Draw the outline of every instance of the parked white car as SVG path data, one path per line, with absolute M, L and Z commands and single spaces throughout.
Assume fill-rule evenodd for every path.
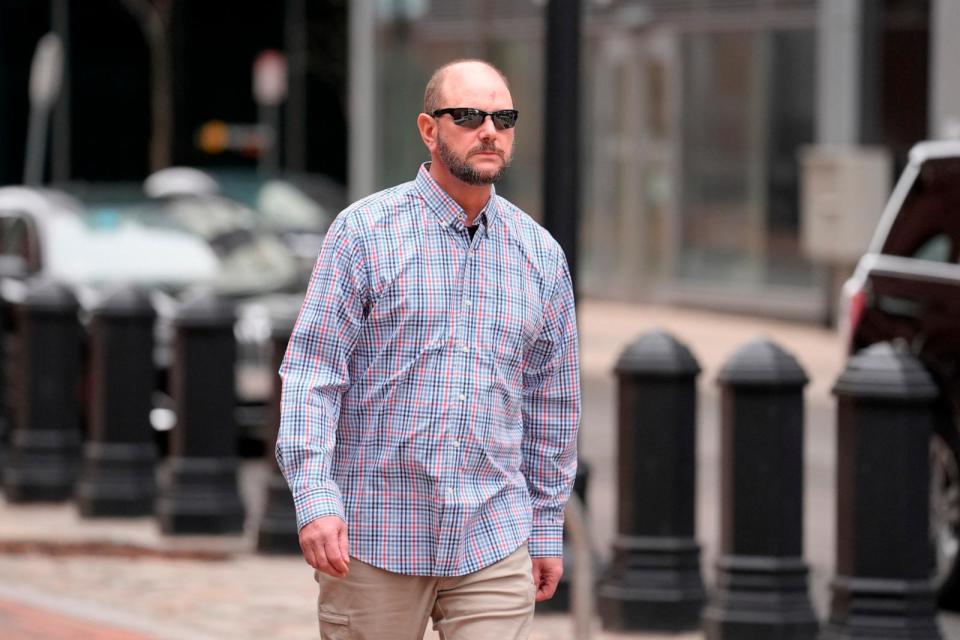
M 270 393 L 275 374 L 270 363 L 269 340 L 272 317 L 297 313 L 304 292 L 297 261 L 276 235 L 261 228 L 259 215 L 236 202 L 221 198 L 189 197 L 109 203 L 94 199 L 88 203 L 58 190 L 0 186 L 0 294 L 13 303 L 23 296 L 26 278 L 40 277 L 66 284 L 75 292 L 82 310 L 90 310 L 113 285 L 133 283 L 147 291 L 157 312 L 155 363 L 163 375 L 171 364 L 172 319 L 180 297 L 195 286 L 211 289 L 234 303 L 237 316 L 235 334 L 238 340 L 237 387 L 237 420 L 243 437 L 259 437 L 266 417 L 265 403 Z M 163 411 L 154 413 L 155 428 L 168 428 L 173 424 Z

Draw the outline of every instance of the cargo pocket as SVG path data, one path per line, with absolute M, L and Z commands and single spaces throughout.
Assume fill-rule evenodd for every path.
M 321 640 L 350 640 L 349 618 L 347 615 L 326 611 L 321 609 L 318 614 Z

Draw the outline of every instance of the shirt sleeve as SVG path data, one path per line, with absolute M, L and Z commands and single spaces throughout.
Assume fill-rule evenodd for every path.
M 345 520 L 341 492 L 330 476 L 342 396 L 350 387 L 348 365 L 367 311 L 365 268 L 358 242 L 349 232 L 348 226 L 341 215 L 330 227 L 315 265 L 303 304 L 292 332 L 280 370 L 282 380 L 281 415 L 276 447 L 277 460 L 293 495 L 299 528 L 321 516 L 336 515 Z
M 577 464 L 576 440 L 580 417 L 580 382 L 575 305 L 570 275 L 565 259 L 561 256 L 558 276 L 544 314 L 544 320 L 540 333 L 526 354 L 523 378 L 523 409 L 524 431 L 522 443 L 522 468 L 531 497 L 533 514 L 532 530 L 528 545 L 532 557 L 559 557 L 563 555 L 563 536 L 564 508 L 574 482 Z

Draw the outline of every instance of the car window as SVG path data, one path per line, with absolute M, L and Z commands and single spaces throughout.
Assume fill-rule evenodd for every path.
M 0 254 L 7 256 L 15 256 L 23 259 L 25 265 L 29 267 L 35 266 L 39 258 L 36 249 L 36 244 L 33 240 L 30 226 L 26 218 L 22 215 L 0 216 Z
M 288 182 L 277 180 L 265 182 L 258 193 L 257 206 L 271 224 L 281 228 L 286 227 L 325 231 L 332 219 L 331 215 L 317 202 Z
M 883 244 L 882 253 L 893 255 L 940 262 L 957 262 L 960 255 L 960 158 L 938 158 L 924 162 Z
M 944 233 L 940 233 L 926 241 L 911 257 L 918 259 L 937 262 L 949 262 L 952 243 L 950 237 Z
M 228 199 L 216 197 L 180 197 L 160 200 L 141 206 L 139 215 L 157 217 L 169 224 L 173 224 L 204 239 L 217 256 L 221 266 L 215 285 L 225 293 L 262 292 L 285 288 L 298 279 L 297 263 L 280 240 L 272 233 L 261 227 L 258 214 L 248 207 Z
M 51 276 L 61 281 L 87 284 L 99 284 L 118 281 L 133 282 L 148 286 L 165 286 L 177 288 L 194 284 L 213 284 L 218 272 L 218 260 L 212 249 L 200 238 L 175 228 L 151 227 L 132 219 L 124 219 L 118 210 L 102 209 L 89 216 L 61 217 L 47 225 L 46 242 L 47 270 Z
M 22 225 L 18 224 L 21 220 L 16 217 L 4 217 L 0 219 L 0 251 L 3 255 L 25 257 L 26 249 L 26 236 Z

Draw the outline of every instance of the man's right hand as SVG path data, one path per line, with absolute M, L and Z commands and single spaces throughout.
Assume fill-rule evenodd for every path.
M 347 575 L 349 562 L 349 547 L 346 523 L 336 515 L 320 517 L 310 522 L 299 531 L 299 543 L 305 559 L 308 564 L 317 570 L 333 577 L 340 578 Z

